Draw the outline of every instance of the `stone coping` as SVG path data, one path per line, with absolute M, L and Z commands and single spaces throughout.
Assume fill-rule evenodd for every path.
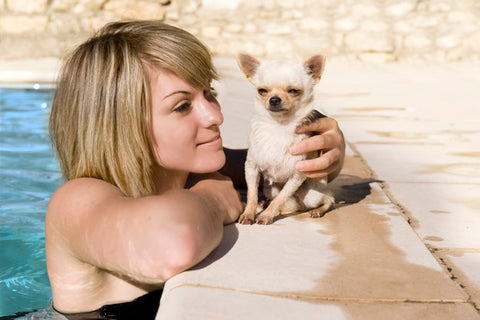
M 42 59 L 33 59 L 11 60 L 0 60 L 0 86 L 11 85 L 21 85 L 38 83 L 46 85 L 54 83 L 60 67 L 60 61 L 55 58 L 44 58 Z
M 373 178 L 358 156 L 349 152 L 343 171 L 330 185 L 337 202 L 337 208 L 327 213 L 324 217 L 314 219 L 305 214 L 280 217 L 270 226 L 233 224 L 226 227 L 222 243 L 208 258 L 191 270 L 182 273 L 167 281 L 161 303 L 158 319 L 252 319 L 258 317 L 266 319 L 392 319 L 392 311 L 397 319 L 446 319 L 453 318 L 476 319 L 480 318 L 473 307 L 468 302 L 468 297 L 448 275 L 411 228 L 406 218 L 397 206 L 392 203 L 384 191 L 382 182 Z

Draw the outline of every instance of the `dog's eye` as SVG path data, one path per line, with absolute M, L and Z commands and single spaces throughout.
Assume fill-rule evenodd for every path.
M 261 88 L 257 89 L 257 90 L 260 95 L 263 95 L 267 93 L 268 91 L 268 90 L 264 88 Z
M 292 88 L 293 89 L 289 89 L 288 92 L 289 94 L 294 95 L 299 95 L 301 92 L 301 90 Z

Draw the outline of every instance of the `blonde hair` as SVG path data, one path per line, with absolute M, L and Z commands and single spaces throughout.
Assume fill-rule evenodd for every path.
M 59 76 L 57 89 L 52 104 L 49 127 L 51 139 L 56 150 L 62 172 L 67 180 L 83 177 L 99 178 L 116 186 L 125 194 L 134 197 L 149 195 L 155 192 L 152 173 L 157 163 L 154 155 L 151 131 L 149 68 L 154 67 L 168 69 L 192 85 L 199 88 L 209 88 L 211 81 L 217 77 L 208 49 L 194 36 L 184 30 L 156 21 L 125 21 L 108 24 L 94 36 L 76 48 L 63 65 Z

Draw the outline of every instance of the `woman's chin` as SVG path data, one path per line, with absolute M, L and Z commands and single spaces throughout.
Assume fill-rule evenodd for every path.
M 193 171 L 196 173 L 208 173 L 215 172 L 221 169 L 225 164 L 226 158 L 223 149 L 219 151 L 214 155 L 213 155 L 207 160 L 202 162 L 202 163 L 197 166 L 197 170 Z

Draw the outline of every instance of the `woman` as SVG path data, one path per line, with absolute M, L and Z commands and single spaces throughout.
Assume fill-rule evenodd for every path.
M 167 279 L 195 265 L 203 259 L 221 242 L 223 225 L 235 222 L 243 208 L 232 181 L 241 186 L 245 151 L 227 150 L 227 165 L 219 129 L 223 119 L 220 107 L 211 91 L 210 82 L 217 78 L 208 50 L 193 36 L 185 31 L 159 22 L 114 22 L 106 26 L 72 53 L 63 66 L 52 106 L 50 121 L 50 132 L 66 182 L 52 195 L 46 218 L 47 267 L 52 289 L 54 308 L 69 319 L 153 319 L 157 311 L 162 287 Z M 329 119 L 298 130 L 317 131 L 322 133 L 294 146 L 292 152 L 300 153 L 323 148 L 327 156 L 302 163 L 306 175 L 337 175 L 342 166 L 344 150 L 343 138 L 335 120 Z M 221 169 L 233 179 L 215 172 Z

